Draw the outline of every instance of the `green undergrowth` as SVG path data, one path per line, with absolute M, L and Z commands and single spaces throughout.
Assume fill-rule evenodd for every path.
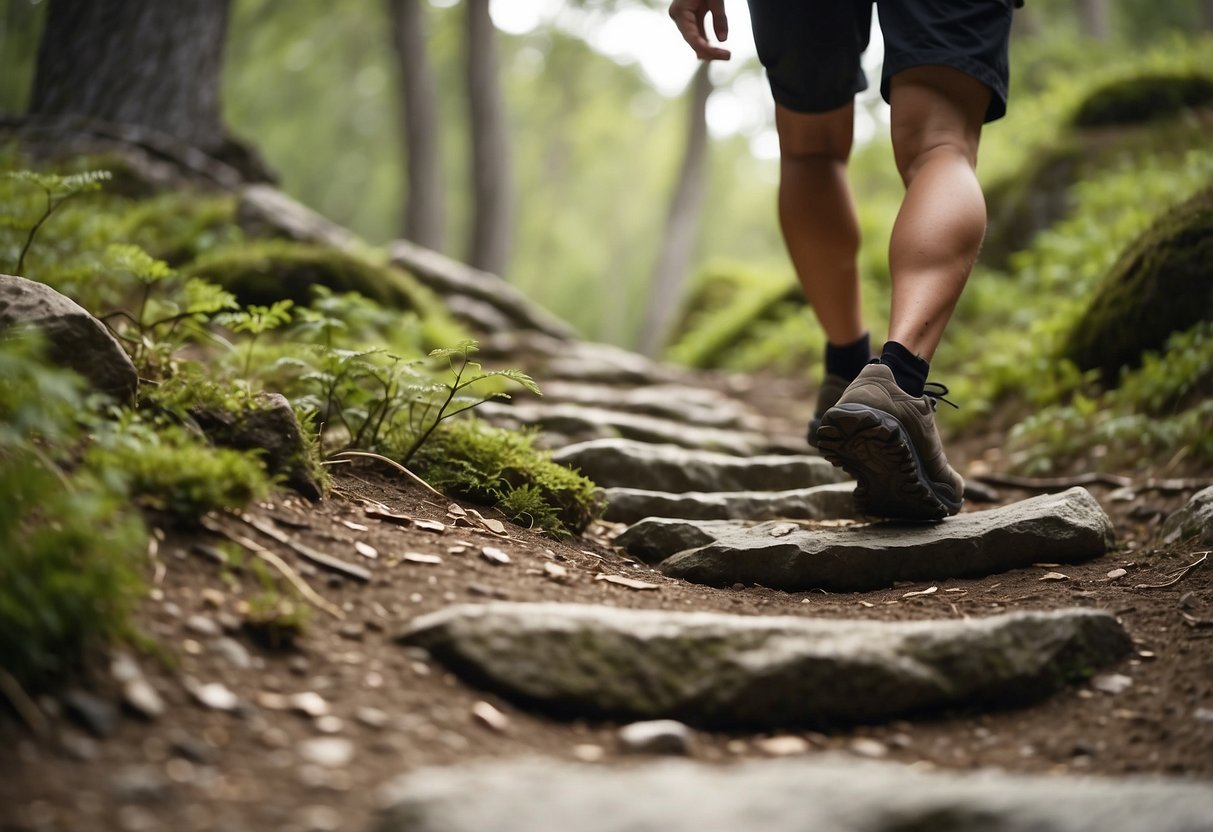
M 78 671 L 97 648 L 133 637 L 128 615 L 142 591 L 147 532 L 139 513 L 132 510 L 124 481 L 105 468 L 75 462 L 90 425 L 98 423 L 100 404 L 87 396 L 82 379 L 74 374 L 47 366 L 38 359 L 36 347 L 25 341 L 0 341 L 0 492 L 0 611 L 0 667 L 20 685 L 33 691 L 64 680 Z
M 1187 461 L 1207 468 L 1213 464 L 1213 321 L 1172 336 L 1163 351 L 1147 353 L 1141 367 L 1124 372 L 1116 389 L 1107 390 L 1091 382 L 1070 393 L 1063 401 L 1043 407 L 1016 424 L 1010 433 L 1008 448 L 1012 464 L 1028 473 L 1046 474 L 1064 470 L 1079 459 L 1100 470 L 1131 470 L 1150 466 L 1151 461 L 1172 465 Z
M 105 644 L 135 638 L 129 613 L 145 588 L 149 526 L 192 528 L 208 511 L 237 510 L 282 484 L 269 475 L 261 451 L 219 447 L 220 433 L 204 434 L 202 412 L 227 414 L 236 425 L 265 405 L 267 392 L 284 392 L 293 405 L 304 435 L 300 461 L 323 484 L 322 454 L 349 447 L 380 452 L 412 465 L 450 494 L 497 506 L 513 519 L 556 535 L 581 532 L 600 508 L 594 485 L 535 448 L 533 435 L 494 430 L 475 420 L 450 418 L 519 387 L 539 394 L 531 378 L 516 369 L 487 369 L 474 359 L 475 348 L 432 295 L 373 253 L 352 253 L 274 240 L 248 240 L 234 221 L 235 204 L 230 196 L 188 192 L 105 192 L 105 176 L 76 159 L 74 177 L 50 170 L 0 177 L 0 272 L 20 271 L 63 292 L 105 322 L 135 365 L 141 380 L 137 401 L 115 402 L 87 393 L 87 380 L 43 363 L 26 340 L 0 341 L 0 514 L 0 648 L 4 671 L 21 687 L 35 690 L 65 681 Z M 274 625 L 297 620 L 289 590 L 265 588 L 263 616 Z M 24 170 L 29 162 L 0 147 L 0 170 Z
M 600 496 L 592 482 L 575 471 L 551 461 L 549 454 L 536 448 L 534 434 L 493 428 L 473 420 L 456 420 L 443 425 L 418 452 L 414 459 L 415 472 L 432 485 L 445 493 L 494 506 L 515 522 L 558 536 L 580 533 L 601 511 Z

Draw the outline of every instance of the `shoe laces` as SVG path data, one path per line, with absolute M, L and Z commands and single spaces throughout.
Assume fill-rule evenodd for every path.
M 960 406 L 946 398 L 949 392 L 948 388 L 944 385 L 937 382 L 930 381 L 925 383 L 923 394 L 931 403 L 932 409 L 938 408 L 938 402 L 942 401 L 956 409 L 960 409 Z

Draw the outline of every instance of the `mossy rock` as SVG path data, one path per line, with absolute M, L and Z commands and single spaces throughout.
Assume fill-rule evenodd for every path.
M 1076 109 L 1071 122 L 1074 127 L 1089 128 L 1143 123 L 1171 117 L 1185 110 L 1200 107 L 1213 107 L 1213 79 L 1199 74 L 1152 74 L 1120 79 L 1095 89 Z
M 1202 321 L 1213 320 L 1213 187 L 1209 187 L 1165 215 L 1125 250 L 1095 293 L 1091 303 L 1063 343 L 1061 355 L 1085 370 L 1098 369 L 1105 384 L 1116 385 L 1122 368 L 1136 366 L 1145 351 L 1160 349 L 1172 333 L 1186 330 Z
M 186 277 L 201 277 L 232 292 L 242 305 L 268 305 L 287 298 L 304 307 L 312 301 L 314 286 L 324 286 L 336 293 L 354 292 L 390 309 L 414 312 L 422 322 L 425 339 L 430 346 L 448 346 L 466 337 L 463 331 L 450 317 L 440 302 L 408 274 L 392 266 L 378 264 L 355 253 L 313 244 L 278 240 L 264 240 L 220 249 L 197 259 L 181 270 Z
M 1067 218 L 1075 206 L 1070 192 L 1077 183 L 1098 177 L 1103 172 L 1125 164 L 1127 159 L 1138 160 L 1154 157 L 1182 158 L 1186 152 L 1207 146 L 1209 130 L 1213 127 L 1213 116 L 1128 126 L 1101 131 L 1070 131 L 1055 144 L 1031 155 L 1022 169 L 985 186 L 988 215 L 988 226 L 981 254 L 982 263 L 995 269 L 1007 269 L 1012 254 L 1029 248 L 1036 234 Z

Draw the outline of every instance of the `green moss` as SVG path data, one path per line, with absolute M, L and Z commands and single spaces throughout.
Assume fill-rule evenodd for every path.
M 717 368 L 725 365 L 730 354 L 753 336 L 757 325 L 780 320 L 788 316 L 789 308 L 804 305 L 799 287 L 789 283 L 786 276 L 763 273 L 739 267 L 713 269 L 702 276 L 688 297 L 687 306 L 665 357 L 673 361 L 698 368 Z
M 419 475 L 433 486 L 451 495 L 495 506 L 522 525 L 539 527 L 556 536 L 579 533 L 601 512 L 601 501 L 595 485 L 577 472 L 552 462 L 548 453 L 534 448 L 534 435 L 492 428 L 474 420 L 454 420 L 443 424 L 413 457 L 412 466 Z
M 313 286 L 323 286 L 335 293 L 355 292 L 387 308 L 415 313 L 421 321 L 427 346 L 434 347 L 462 340 L 463 334 L 437 299 L 405 272 L 394 267 L 375 263 L 359 255 L 318 245 L 278 240 L 264 240 L 223 248 L 203 256 L 182 268 L 183 275 L 202 277 L 234 293 L 242 305 L 269 305 L 281 299 L 289 299 L 305 307 L 313 298 Z
M 136 203 L 121 218 L 120 234 L 131 243 L 138 245 L 153 257 L 175 266 L 193 260 L 209 251 L 242 241 L 242 233 L 235 223 L 236 197 L 229 194 L 208 194 L 189 191 L 165 193 Z
M 1187 109 L 1199 107 L 1213 107 L 1213 79 L 1203 75 L 1190 74 L 1146 74 L 1114 80 L 1096 89 L 1079 104 L 1071 120 L 1074 126 L 1084 128 L 1143 123 L 1173 116 Z
M 1213 257 L 1213 188 L 1208 188 L 1165 215 L 1125 250 L 1096 291 L 1086 310 L 1064 341 L 1060 354 L 1082 369 L 1098 369 L 1106 385 L 1115 385 L 1123 368 L 1136 365 L 1145 351 L 1162 347 L 1172 333 L 1183 331 L 1213 316 L 1213 276 L 1209 273 Z

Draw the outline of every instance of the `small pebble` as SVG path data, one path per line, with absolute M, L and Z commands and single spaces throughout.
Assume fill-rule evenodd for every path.
M 207 684 L 191 686 L 190 691 L 196 700 L 205 707 L 215 710 L 224 711 L 234 711 L 239 703 L 238 696 L 221 683 L 207 683 Z
M 329 703 L 316 692 L 308 691 L 292 694 L 289 698 L 291 707 L 310 717 L 315 718 L 326 715 L 329 711 Z
M 221 632 L 219 626 L 212 618 L 201 615 L 192 615 L 186 620 L 185 625 L 188 630 L 196 634 L 208 637 L 214 637 L 219 636 Z
M 163 700 L 155 689 L 146 679 L 139 677 L 128 681 L 123 684 L 123 702 L 130 710 L 146 719 L 154 719 L 159 717 L 165 712 L 165 706 Z
M 252 666 L 252 659 L 248 650 L 238 641 L 227 636 L 216 639 L 211 646 L 215 653 L 235 667 L 242 669 L 246 669 Z
M 1123 568 L 1117 568 L 1111 570 L 1107 573 L 1107 577 L 1111 579 L 1116 579 L 1124 576 L 1127 574 L 1127 570 Z
M 755 746 L 764 753 L 771 756 L 780 757 L 804 754 L 810 750 L 810 745 L 808 741 L 801 737 L 793 735 L 780 735 L 776 736 L 761 738 L 755 741 Z
M 80 725 L 99 738 L 109 737 L 116 729 L 120 716 L 118 709 L 112 702 L 80 689 L 74 689 L 65 694 L 62 701 L 67 713 Z
M 870 758 L 880 758 L 885 757 L 888 753 L 888 748 L 882 743 L 874 739 L 861 737 L 853 740 L 850 744 L 850 750 L 857 755 Z
M 605 756 L 605 751 L 600 745 L 588 744 L 579 744 L 573 747 L 572 752 L 574 757 L 581 762 L 594 763 L 601 761 Z
M 1118 694 L 1123 692 L 1133 685 L 1133 679 L 1126 675 L 1114 673 L 1096 675 L 1091 681 L 1091 686 L 1100 692 L 1111 694 Z
M 485 701 L 478 701 L 471 707 L 471 713 L 476 720 L 490 729 L 500 733 L 506 731 L 509 726 L 509 720 L 507 716 L 491 704 Z
M 690 755 L 692 750 L 692 735 L 690 729 L 683 723 L 669 719 L 635 722 L 619 728 L 618 737 L 624 750 L 634 753 L 656 754 L 682 756 Z
M 328 768 L 341 768 L 348 764 L 353 758 L 355 749 L 353 744 L 350 740 L 339 737 L 321 737 L 304 740 L 299 744 L 298 749 L 300 756 L 305 760 L 311 763 Z

